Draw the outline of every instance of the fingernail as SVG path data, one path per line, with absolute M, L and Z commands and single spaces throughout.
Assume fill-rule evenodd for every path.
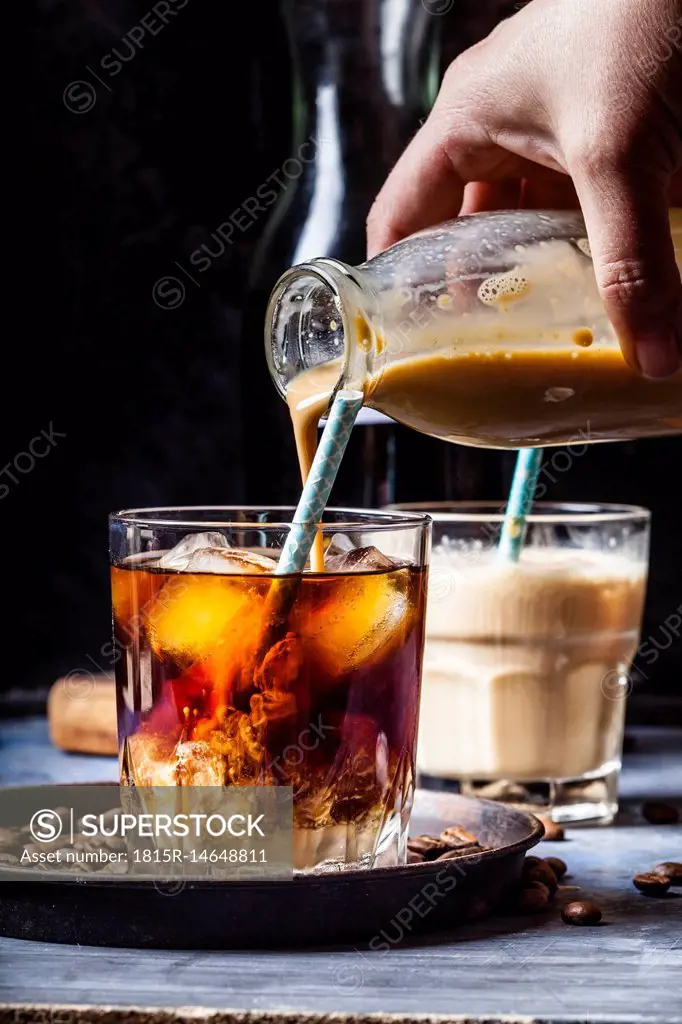
M 675 335 L 672 329 L 654 333 L 645 333 L 637 336 L 636 345 L 636 356 L 641 371 L 644 376 L 652 378 L 662 378 L 672 375 L 680 367 L 680 355 Z

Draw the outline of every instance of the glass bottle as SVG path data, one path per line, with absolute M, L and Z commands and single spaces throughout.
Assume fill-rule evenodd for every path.
M 467 445 L 506 449 L 621 440 L 682 433 L 682 371 L 664 381 L 643 378 L 627 365 L 600 298 L 582 216 L 572 212 L 505 211 L 462 218 L 418 233 L 355 268 L 330 259 L 311 260 L 284 273 L 272 293 L 266 319 L 266 351 L 270 372 L 280 392 L 296 403 L 306 398 L 309 408 L 325 409 L 336 387 L 362 388 L 366 404 L 423 433 Z M 682 211 L 670 211 L 678 263 L 682 266 Z
M 289 266 L 316 257 L 334 257 L 351 264 L 362 262 L 366 253 L 365 221 L 370 208 L 387 175 L 429 111 L 439 85 L 439 39 L 443 18 L 435 17 L 420 0 L 283 0 L 281 7 L 290 50 L 293 100 L 293 139 L 286 159 L 276 173 L 284 187 L 272 186 L 280 193 L 252 259 L 245 327 L 245 348 L 259 344 L 268 300 L 274 282 Z M 291 432 L 285 410 L 272 408 L 272 385 L 257 350 L 244 377 L 243 415 L 245 420 L 247 491 L 264 500 L 280 501 L 285 493 L 295 500 L 300 490 L 300 479 L 293 473 L 296 463 Z M 381 505 L 396 499 L 392 486 L 395 423 L 369 409 L 363 410 L 365 425 L 353 440 L 354 450 L 342 470 L 335 493 L 347 503 Z M 277 436 L 277 445 L 262 443 L 263 436 Z

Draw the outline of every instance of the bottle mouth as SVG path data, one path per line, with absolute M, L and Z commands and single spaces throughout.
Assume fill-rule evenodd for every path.
M 324 367 L 324 383 L 334 391 L 347 376 L 349 358 L 347 310 L 342 293 L 344 265 L 331 260 L 316 260 L 314 264 L 300 264 L 285 272 L 275 286 L 269 300 L 265 325 L 265 349 L 269 371 L 280 395 L 285 398 L 291 381 L 305 371 Z

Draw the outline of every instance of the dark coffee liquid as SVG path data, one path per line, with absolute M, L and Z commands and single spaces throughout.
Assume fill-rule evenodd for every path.
M 293 602 L 271 648 L 254 660 L 267 629 L 267 601 L 274 579 L 269 573 L 247 575 L 164 572 L 138 562 L 135 567 L 112 567 L 115 638 L 120 654 L 116 666 L 122 783 L 142 785 L 293 785 L 295 829 L 369 828 L 408 798 L 413 784 L 425 594 L 425 571 L 412 567 L 324 576 L 303 574 Z

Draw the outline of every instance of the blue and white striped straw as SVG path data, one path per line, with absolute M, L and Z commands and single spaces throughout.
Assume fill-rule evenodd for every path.
M 355 421 L 363 403 L 363 395 L 360 391 L 342 390 L 337 393 L 331 407 L 310 472 L 306 481 L 286 540 L 275 573 L 279 575 L 303 573 L 310 552 Z
M 531 510 L 542 461 L 542 450 L 537 448 L 519 450 L 498 547 L 498 556 L 502 561 L 518 562 L 523 546 L 527 528 L 527 517 Z

